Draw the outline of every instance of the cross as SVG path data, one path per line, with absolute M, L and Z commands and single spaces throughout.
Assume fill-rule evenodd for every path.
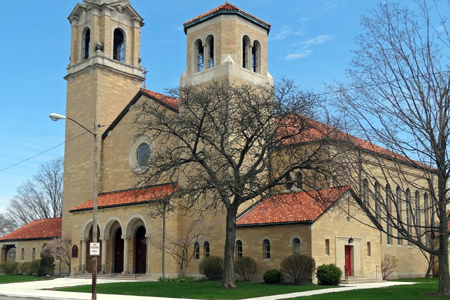
M 144 80 L 144 89 L 146 89 L 146 76 L 148 72 L 146 68 L 145 67 L 143 72 Z

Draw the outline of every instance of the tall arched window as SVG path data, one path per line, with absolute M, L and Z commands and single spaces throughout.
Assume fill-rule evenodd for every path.
M 416 226 L 420 226 L 421 225 L 420 222 L 420 195 L 419 191 L 416 191 L 415 194 L 415 220 Z
M 205 257 L 209 257 L 210 255 L 210 243 L 206 241 L 204 244 L 204 247 Z
M 300 255 L 300 240 L 298 238 L 294 238 L 292 241 L 293 249 L 293 253 L 296 255 Z
M 199 72 L 203 70 L 204 66 L 204 49 L 202 41 L 199 38 L 195 43 L 195 50 L 196 68 L 197 72 Z
M 361 192 L 363 204 L 366 206 L 368 205 L 368 192 L 369 194 L 368 180 L 366 179 L 365 178 L 362 182 L 362 188 Z
M 196 260 L 200 259 L 200 246 L 198 242 L 195 242 L 194 244 L 194 248 L 195 258 Z
M 379 220 L 379 216 L 380 198 L 380 186 L 378 182 L 375 182 L 374 189 L 374 203 L 375 217 L 378 221 Z
M 401 190 L 399 186 L 397 186 L 396 191 L 396 208 L 397 216 L 396 214 L 398 228 L 397 233 L 398 241 L 398 245 L 402 245 L 402 243 L 400 231 L 400 224 L 402 220 L 402 205 L 401 194 Z
M 387 184 L 386 187 L 386 195 L 385 199 L 386 207 L 386 217 L 390 212 L 391 214 L 391 207 L 390 198 L 391 190 L 389 184 Z M 388 216 L 386 219 L 387 243 L 388 244 L 392 244 L 392 238 L 390 235 L 392 234 L 391 229 L 391 227 Z
M 288 173 L 285 179 L 285 189 L 289 190 L 292 189 L 293 185 L 294 185 L 293 182 L 292 177 L 290 173 Z
M 77 245 L 74 245 L 72 248 L 72 256 L 73 258 L 77 258 L 78 256 L 78 249 Z
M 214 66 L 214 36 L 210 35 L 206 38 L 206 44 L 208 48 L 207 51 L 206 55 L 207 53 L 206 60 L 205 58 L 207 68 L 213 68 Z
M 31 260 L 34 261 L 35 259 L 36 251 L 34 247 L 32 250 L 32 256 Z
M 251 42 L 248 36 L 244 36 L 243 38 L 242 51 L 242 67 L 248 69 L 250 69 L 251 65 L 250 66 L 251 58 Z
M 298 189 L 303 189 L 303 174 L 301 172 L 297 172 L 296 175 L 296 180 L 295 184 Z
M 263 242 L 263 258 L 266 259 L 270 259 L 270 241 L 267 239 L 266 238 Z
M 407 230 L 408 234 L 411 234 L 412 214 L 412 209 L 411 211 L 412 202 L 410 189 L 408 188 L 406 191 L 406 218 Z
M 90 30 L 91 29 L 87 28 L 84 30 L 83 37 L 82 46 L 82 50 L 83 60 L 87 60 L 90 56 L 90 39 L 91 41 L 90 34 Z
M 125 39 L 123 31 L 119 29 L 115 29 L 114 31 L 113 50 L 113 59 L 122 62 L 124 61 L 124 51 Z
M 242 241 L 238 240 L 236 242 L 236 246 L 237 258 L 241 258 L 243 255 L 243 246 Z
M 258 42 L 260 41 L 254 41 L 254 45 L 252 48 L 252 70 L 257 73 L 261 73 L 261 44 Z
M 22 248 L 21 251 L 21 259 L 23 262 L 24 258 L 24 248 Z
M 429 211 L 428 194 L 426 193 L 424 193 L 424 218 L 425 226 L 429 226 Z

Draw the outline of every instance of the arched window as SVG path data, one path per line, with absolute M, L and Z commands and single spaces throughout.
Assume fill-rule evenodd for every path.
M 205 257 L 209 257 L 210 255 L 210 246 L 209 242 L 206 241 L 204 244 L 204 247 Z
M 303 189 L 303 174 L 301 172 L 297 172 L 296 175 L 296 179 L 295 184 L 298 189 Z
M 263 258 L 266 259 L 270 259 L 270 241 L 267 239 L 266 238 L 263 242 Z
M 86 60 L 90 57 L 90 39 L 91 41 L 90 33 L 90 29 L 88 28 L 87 27 L 84 31 L 83 36 L 82 47 L 82 51 L 83 59 Z
M 35 260 L 36 251 L 34 247 L 32 250 L 32 255 L 31 259 L 32 261 Z
M 369 192 L 368 181 L 369 180 L 365 179 L 362 181 L 361 194 L 362 200 L 364 205 L 367 206 L 368 204 L 368 194 Z
M 411 233 L 412 215 L 412 209 L 411 211 L 412 202 L 410 189 L 408 188 L 406 191 L 406 217 L 407 231 L 409 235 Z
M 78 256 L 78 249 L 77 245 L 74 245 L 72 248 L 72 257 L 77 258 Z
M 378 182 L 375 182 L 374 191 L 374 203 L 375 217 L 378 221 L 379 219 L 379 212 L 380 202 L 379 204 L 380 198 L 380 186 Z
M 202 41 L 199 38 L 195 43 L 195 50 L 196 64 L 197 72 L 199 72 L 203 70 L 204 66 L 204 49 Z
M 398 229 L 397 228 L 398 245 L 402 245 L 402 243 L 400 231 L 400 225 L 402 218 L 402 205 L 401 194 L 401 190 L 399 186 L 397 186 L 396 191 L 396 208 L 397 216 L 396 214 Z
M 385 198 L 386 208 L 386 214 L 387 216 L 390 212 L 391 214 L 391 209 L 390 196 L 391 192 L 389 184 L 387 184 L 386 187 L 386 194 Z M 387 243 L 388 244 L 392 244 L 392 238 L 390 235 L 392 234 L 391 229 L 391 227 L 388 216 L 386 219 Z
M 24 258 L 24 248 L 22 248 L 21 251 L 21 259 L 23 262 Z
M 113 59 L 122 62 L 124 61 L 124 50 L 125 40 L 124 33 L 119 29 L 115 29 L 114 32 L 113 51 Z
M 285 189 L 289 190 L 292 189 L 293 185 L 294 185 L 291 174 L 289 173 L 288 173 L 285 179 Z
M 250 64 L 251 60 L 251 56 L 250 56 L 252 53 L 251 48 L 251 44 L 250 40 L 248 36 L 244 36 L 243 38 L 243 42 L 242 47 L 243 45 L 242 52 L 242 67 L 248 69 L 250 69 L 251 65 Z
M 254 41 L 254 45 L 252 48 L 252 70 L 257 73 L 261 73 L 261 46 L 259 42 L 260 41 Z
M 195 258 L 196 260 L 200 259 L 200 246 L 198 242 L 195 242 L 194 244 L 194 248 Z
M 428 204 L 429 206 L 428 199 L 428 194 L 426 193 L 424 193 L 424 218 L 425 226 L 429 226 L 429 209 Z
M 207 50 L 206 62 L 207 62 L 206 66 L 209 68 L 213 68 L 214 66 L 214 36 L 210 35 L 206 38 L 206 44 L 208 48 Z
M 300 240 L 298 238 L 294 238 L 292 241 L 293 249 L 293 253 L 296 255 L 300 255 Z
M 419 191 L 416 191 L 415 194 L 415 220 L 416 226 L 420 226 L 420 195 Z
M 243 246 L 242 241 L 238 240 L 236 242 L 236 246 L 237 258 L 241 258 L 243 255 Z

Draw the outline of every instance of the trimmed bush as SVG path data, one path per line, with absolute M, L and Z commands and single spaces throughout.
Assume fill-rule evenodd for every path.
M 39 264 L 38 273 L 37 271 L 38 276 L 48 276 L 46 275 L 53 276 L 54 274 L 54 270 L 55 264 L 53 264 L 54 260 L 53 256 L 49 256 L 43 255 L 41 252 L 40 266 Z
M 256 271 L 257 264 L 255 260 L 256 259 L 254 259 L 250 257 L 241 257 L 235 260 L 234 270 L 235 268 L 235 273 L 245 281 L 250 281 L 250 279 Z
M 314 258 L 304 255 L 292 255 L 283 259 L 280 266 L 280 270 L 285 278 L 291 279 L 294 283 L 298 283 L 302 282 L 311 281 L 312 276 L 315 269 L 315 262 Z
M 282 274 L 279 270 L 275 269 L 271 269 L 271 270 L 266 271 L 263 276 L 264 282 L 268 284 L 277 284 L 282 282 L 283 280 Z
M 0 272 L 1 272 L 6 275 L 14 275 L 19 273 L 19 263 L 17 262 L 12 261 L 8 261 L 5 263 L 1 263 L 0 266 Z
M 19 270 L 22 275 L 26 275 L 28 276 L 32 275 L 31 270 L 31 262 L 24 262 L 20 264 L 19 265 Z
M 39 272 L 40 264 L 41 259 L 40 261 L 40 259 L 37 259 L 33 260 L 30 264 L 30 273 L 31 275 L 35 275 L 37 276 Z
M 211 256 L 205 258 L 200 261 L 199 266 L 199 273 L 205 275 L 207 279 L 212 280 L 219 280 L 223 278 L 224 268 L 224 259 L 220 257 L 215 256 Z
M 322 265 L 317 268 L 317 274 L 318 280 L 320 285 L 339 285 L 341 281 L 342 272 L 340 268 L 339 268 L 333 264 L 328 264 L 330 265 Z

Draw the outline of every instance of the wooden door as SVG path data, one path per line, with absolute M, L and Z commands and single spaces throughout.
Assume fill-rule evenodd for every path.
M 352 276 L 352 247 L 354 246 L 345 246 L 345 267 L 346 275 L 351 276 Z
M 146 233 L 145 229 L 143 226 L 139 227 L 136 233 L 135 244 L 135 250 L 136 248 L 135 255 L 135 273 L 140 274 L 145 274 L 146 272 L 146 259 L 147 249 L 145 233 Z
M 116 232 L 115 236 L 114 247 L 114 268 L 113 272 L 116 273 L 122 273 L 123 271 L 124 250 L 124 241 L 121 236 L 122 236 L 122 231 L 120 227 Z

